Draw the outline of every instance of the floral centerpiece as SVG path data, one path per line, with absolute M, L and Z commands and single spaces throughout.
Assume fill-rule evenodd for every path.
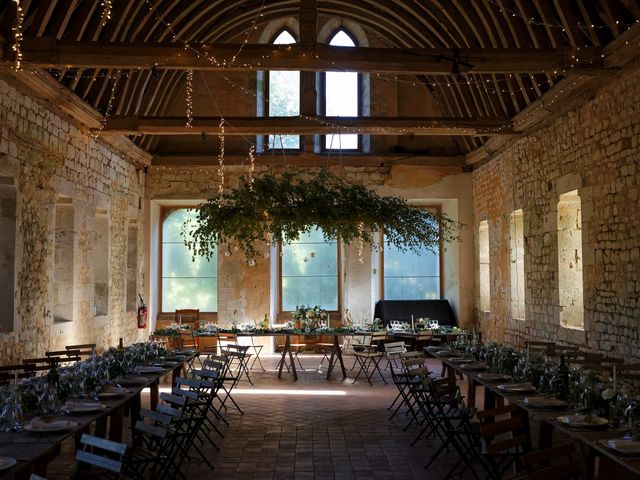
M 296 328 L 309 329 L 316 329 L 322 325 L 319 324 L 328 320 L 328 315 L 326 311 L 317 305 L 313 307 L 306 305 L 298 305 L 292 314 L 292 318 L 296 323 Z

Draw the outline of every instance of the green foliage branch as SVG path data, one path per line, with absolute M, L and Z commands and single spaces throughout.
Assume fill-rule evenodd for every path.
M 245 177 L 241 177 L 239 185 L 218 196 L 209 199 L 199 207 L 195 221 L 185 224 L 182 232 L 193 255 L 211 258 L 217 245 L 236 243 L 249 259 L 255 258 L 265 243 L 274 244 L 278 242 L 289 243 L 319 226 L 326 240 L 350 244 L 356 241 L 374 247 L 373 232 L 384 231 L 387 242 L 402 251 L 410 250 L 418 253 L 425 248 L 437 250 L 441 242 L 450 242 L 458 239 L 459 224 L 446 216 L 410 205 L 403 197 L 381 196 L 365 186 L 347 181 L 325 169 L 314 175 L 303 172 L 289 170 L 280 174 L 264 174 L 255 178 L 253 184 Z

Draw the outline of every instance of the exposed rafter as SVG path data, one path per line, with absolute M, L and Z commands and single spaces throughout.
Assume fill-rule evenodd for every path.
M 513 131 L 505 118 L 492 118 L 470 119 L 466 118 L 384 117 L 320 117 L 301 116 L 297 117 L 224 117 L 227 127 L 224 135 L 316 135 L 344 133 L 352 133 L 382 135 L 404 135 L 427 136 L 441 135 L 456 136 L 477 136 L 514 135 Z M 219 132 L 220 117 L 194 117 L 190 127 L 186 127 L 184 117 L 158 117 L 114 116 L 107 119 L 106 126 L 101 130 L 101 134 L 152 135 L 198 135 L 202 133 L 215 134 Z
M 515 73 L 562 72 L 598 73 L 603 67 L 600 48 L 594 47 L 578 49 L 564 48 L 544 49 L 418 48 L 406 49 L 351 47 L 347 48 L 311 43 L 284 45 L 247 44 L 243 47 L 233 44 L 213 44 L 196 48 L 205 54 L 198 55 L 195 50 L 169 44 L 84 42 L 60 41 L 54 38 L 31 37 L 24 39 L 22 49 L 24 65 L 46 68 L 97 68 L 120 69 L 174 69 L 242 71 L 263 70 L 336 71 L 349 71 L 407 74 L 450 75 L 461 73 Z M 13 61 L 12 53 L 5 48 L 2 60 L 5 64 Z M 236 62 L 230 61 L 237 54 Z
M 260 166 L 285 166 L 306 167 L 329 166 L 345 166 L 384 167 L 394 165 L 404 165 L 442 167 L 464 167 L 465 161 L 464 155 L 450 154 L 396 154 L 372 155 L 344 154 L 340 155 L 327 153 L 321 154 L 306 152 L 287 154 L 286 156 L 271 153 L 255 154 L 255 164 Z M 191 166 L 202 167 L 207 166 L 215 168 L 219 157 L 212 155 L 197 155 L 155 154 L 153 161 L 153 166 L 166 167 Z M 247 155 L 226 154 L 224 161 L 226 166 L 237 165 L 248 165 Z

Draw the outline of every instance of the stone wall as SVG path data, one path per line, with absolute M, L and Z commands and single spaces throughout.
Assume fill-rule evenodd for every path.
M 97 343 L 100 348 L 112 344 L 122 337 L 128 342 L 144 338 L 148 332 L 136 329 L 135 312 L 125 312 L 127 235 L 126 228 L 130 210 L 136 211 L 136 222 L 143 220 L 142 211 L 138 209 L 139 197 L 144 193 L 135 167 L 120 154 L 83 134 L 80 130 L 4 81 L 0 79 L 0 176 L 14 184 L 16 189 L 15 288 L 13 318 L 3 319 L 2 324 L 13 326 L 0 333 L 0 363 L 8 363 L 25 358 L 43 355 L 45 351 L 76 343 Z M 54 324 L 54 295 L 55 269 L 54 244 L 56 203 L 61 196 L 73 206 L 73 250 L 71 275 L 74 289 L 65 296 L 72 301 L 71 320 Z M 94 290 L 93 257 L 97 254 L 109 256 L 109 314 L 99 318 L 94 317 L 93 294 Z M 94 220 L 96 209 L 107 210 L 109 216 L 108 251 L 95 252 Z M 143 250 L 141 233 L 138 237 L 138 253 Z M 2 288 L 13 288 L 10 282 Z M 140 274 L 136 281 L 142 286 Z
M 481 220 L 489 220 L 491 265 L 491 312 L 477 311 L 483 331 L 491 338 L 517 344 L 527 339 L 553 341 L 579 345 L 618 357 L 640 359 L 640 212 L 639 205 L 640 169 L 640 75 L 637 70 L 621 73 L 600 89 L 594 97 L 579 108 L 560 117 L 549 126 L 512 144 L 508 149 L 473 173 L 475 232 Z M 560 196 L 576 189 L 581 200 L 584 314 L 584 329 L 560 327 L 560 308 L 558 278 L 557 206 Z M 525 321 L 512 319 L 510 314 L 509 253 L 509 214 L 520 207 L 524 212 L 526 307 Z

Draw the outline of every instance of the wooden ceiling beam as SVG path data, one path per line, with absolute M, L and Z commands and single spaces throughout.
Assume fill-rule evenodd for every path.
M 54 38 L 27 37 L 22 43 L 23 65 L 44 68 L 75 68 L 144 69 L 148 68 L 238 71 L 273 70 L 326 71 L 350 71 L 407 74 L 451 75 L 461 73 L 532 73 L 549 71 L 583 73 L 597 73 L 603 69 L 600 48 L 592 47 L 578 49 L 562 48 L 548 49 L 422 48 L 400 49 L 390 48 L 340 47 L 311 43 L 283 45 L 248 44 L 243 47 L 235 44 L 213 44 L 196 48 L 208 54 L 198 56 L 196 50 L 173 44 L 127 43 L 59 41 Z M 13 52 L 5 47 L 1 60 L 5 65 L 13 61 Z M 235 62 L 230 61 L 237 54 Z
M 383 167 L 393 165 L 415 165 L 437 167 L 465 167 L 465 156 L 454 154 L 385 154 L 369 155 L 365 154 L 353 155 L 346 154 L 338 155 L 334 153 L 332 155 L 307 152 L 288 154 L 284 157 L 280 152 L 275 155 L 270 153 L 255 154 L 255 166 L 321 167 L 326 166 L 344 166 Z M 156 153 L 151 164 L 155 167 L 208 167 L 217 168 L 219 159 L 217 155 L 191 155 L 165 154 Z M 224 166 L 239 165 L 249 166 L 247 155 L 237 154 L 225 154 L 224 161 Z
M 515 135 L 505 118 L 481 118 L 477 119 L 463 118 L 427 117 L 338 117 L 300 116 L 298 117 L 225 117 L 225 135 L 231 136 L 246 135 L 321 135 L 343 133 L 354 133 L 378 135 L 453 136 L 476 136 Z M 187 127 L 185 117 L 170 117 L 112 116 L 107 119 L 105 127 L 99 131 L 101 135 L 200 135 L 204 133 L 211 135 L 218 135 L 221 117 L 193 117 L 192 127 Z

